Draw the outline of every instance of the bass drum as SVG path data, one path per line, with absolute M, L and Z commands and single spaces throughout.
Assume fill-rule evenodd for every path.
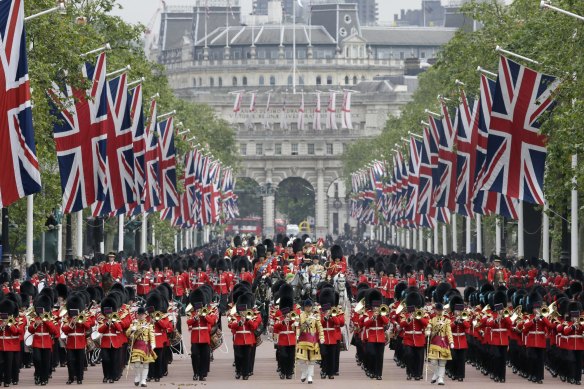
M 96 330 L 95 330 L 91 333 L 90 337 L 93 344 L 98 348 L 101 346 L 101 342 L 102 334 L 100 333 Z
M 182 338 L 181 334 L 175 329 L 172 333 L 169 334 L 169 341 L 172 347 L 177 347 L 181 344 Z
M 65 333 L 61 332 L 59 339 L 59 343 L 61 347 L 61 348 L 65 349 L 66 348 L 67 336 Z
M 210 346 L 212 350 L 215 350 L 219 348 L 223 343 L 223 337 L 222 332 L 218 327 L 213 334 L 212 332 L 212 334 L 210 340 Z

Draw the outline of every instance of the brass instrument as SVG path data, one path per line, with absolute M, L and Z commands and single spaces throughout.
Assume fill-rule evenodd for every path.
M 205 317 L 211 313 L 210 309 L 207 307 L 203 307 L 198 310 L 197 311 L 197 316 Z
M 87 319 L 87 318 L 86 314 L 82 313 L 81 313 L 77 316 L 76 321 L 76 322 L 82 324 L 83 322 L 84 324 Z
M 413 316 L 415 320 L 419 320 L 423 318 L 424 317 L 424 313 L 423 309 L 418 309 L 414 312 Z
M 356 313 L 361 314 L 362 314 L 365 308 L 365 299 L 363 298 L 362 300 L 358 302 L 354 309 Z
M 503 318 L 507 318 L 512 316 L 513 312 L 511 309 L 507 308 L 505 308 L 502 313 Z
M 330 310 L 330 315 L 331 317 L 335 317 L 339 315 L 341 313 L 339 308 L 337 307 L 332 307 Z
M 242 315 L 245 319 L 246 320 L 251 320 L 255 319 L 255 315 L 256 316 L 253 310 L 250 309 L 243 311 L 241 317 Z
M 513 310 L 513 314 L 511 316 L 511 321 L 514 323 L 522 314 L 522 307 L 523 306 L 519 305 Z
M 465 321 L 469 320 L 469 318 L 470 316 L 468 311 L 465 310 L 460 313 L 459 318 L 460 320 Z
M 399 305 L 396 309 L 396 314 L 398 315 L 402 312 L 405 307 L 406 309 L 405 300 L 402 300 Z
M 390 313 L 390 309 L 388 305 L 384 304 L 381 304 L 377 309 L 376 313 L 381 316 L 386 316 Z
M 580 326 L 584 326 L 584 316 L 580 316 L 578 320 L 578 322 Z
M 5 322 L 5 326 L 9 328 L 17 323 L 17 319 L 13 316 L 9 316 Z
M 166 317 L 168 315 L 159 311 L 155 311 L 152 315 L 153 320 L 155 321 L 159 321 Z
M 188 315 L 189 315 L 191 311 L 193 311 L 194 308 L 192 304 L 189 303 L 186 308 L 185 310 L 185 314 Z
M 52 320 L 52 316 L 50 312 L 44 312 L 40 317 L 42 321 L 43 322 L 47 322 L 51 320 Z
M 287 318 L 293 321 L 297 321 L 299 320 L 299 316 L 295 311 L 291 311 L 291 312 L 287 314 Z
M 547 317 L 554 314 L 557 314 L 555 307 L 556 302 L 553 302 L 552 304 L 546 307 L 545 306 L 541 308 L 541 314 L 543 317 Z
M 480 312 L 485 313 L 490 310 L 491 310 L 490 306 L 488 303 L 482 310 L 482 311 Z

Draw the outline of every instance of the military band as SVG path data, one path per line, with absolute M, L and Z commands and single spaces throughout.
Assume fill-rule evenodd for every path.
M 0 274 L 2 293 L 0 304 L 0 378 L 5 387 L 19 384 L 21 373 L 34 365 L 34 383 L 46 387 L 56 369 L 67 367 L 67 384 L 83 384 L 86 369 L 102 364 L 103 383 L 112 384 L 124 379 L 124 371 L 131 371 L 135 386 L 146 387 L 150 381 L 159 382 L 172 375 L 169 367 L 176 353 L 189 354 L 194 381 L 206 381 L 211 370 L 214 352 L 228 349 L 224 338 L 233 340 L 234 379 L 249 380 L 254 376 L 256 349 L 272 342 L 277 366 L 276 376 L 283 380 L 297 379 L 308 384 L 315 382 L 315 366 L 319 366 L 320 379 L 342 378 L 341 355 L 354 345 L 355 359 L 368 379 L 383 380 L 385 348 L 391 349 L 397 368 L 404 368 L 404 379 L 446 385 L 447 377 L 458 382 L 468 378 L 467 369 L 473 367 L 496 383 L 504 383 L 511 372 L 533 383 L 543 384 L 546 368 L 554 381 L 580 385 L 584 345 L 583 276 L 580 270 L 536 260 L 529 261 L 454 255 L 441 257 L 378 244 L 346 256 L 341 242 L 310 241 L 307 237 L 291 239 L 279 236 L 275 241 L 236 237 L 226 250 L 214 245 L 183 253 L 125 258 L 117 254 L 53 264 L 34 264 L 21 273 L 17 268 Z M 184 342 L 187 331 L 191 342 L 188 350 Z

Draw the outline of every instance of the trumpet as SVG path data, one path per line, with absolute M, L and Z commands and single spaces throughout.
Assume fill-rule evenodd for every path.
M 459 320 L 464 321 L 468 321 L 470 316 L 468 311 L 465 310 L 461 312 L 459 316 Z
M 50 312 L 44 312 L 40 317 L 42 321 L 43 322 L 47 322 L 52 320 L 52 316 Z
M 419 320 L 423 318 L 424 317 L 424 313 L 423 309 L 418 309 L 414 312 L 413 316 L 415 320 Z
M 335 317 L 341 314 L 341 312 L 339 308 L 337 307 L 332 307 L 330 310 L 330 315 L 331 317 Z
M 556 302 L 553 302 L 552 304 L 546 307 L 542 307 L 541 310 L 541 314 L 543 317 L 547 317 L 556 313 L 555 306 Z
M 17 319 L 13 316 L 9 316 L 6 320 L 4 326 L 9 328 L 17 323 Z
M 249 309 L 242 313 L 242 316 L 247 320 L 253 320 L 255 317 L 256 316 L 253 310 Z
M 209 308 L 207 307 L 203 307 L 198 310 L 197 311 L 197 316 L 206 317 L 211 312 Z
M 503 318 L 507 318 L 512 316 L 513 312 L 511 309 L 507 308 L 505 308 L 502 313 Z
M 381 316 L 386 316 L 389 314 L 390 310 L 389 306 L 385 304 L 381 304 L 377 309 L 376 313 Z
M 157 311 L 153 313 L 152 317 L 154 321 L 159 321 L 168 316 L 167 315 L 167 314 L 161 312 L 161 311 Z
M 299 320 L 299 316 L 295 311 L 291 311 L 291 312 L 287 314 L 287 318 L 293 321 L 297 321 Z
M 579 326 L 584 326 L 584 316 L 580 316 L 578 320 Z

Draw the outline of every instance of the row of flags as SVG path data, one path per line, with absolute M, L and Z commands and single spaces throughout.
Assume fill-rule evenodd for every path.
M 519 201 L 544 205 L 544 180 L 547 138 L 539 131 L 545 113 L 551 111 L 554 105 L 553 93 L 559 85 L 559 79 L 543 74 L 501 56 L 496 81 L 481 74 L 479 99 L 469 98 L 462 87 L 460 91 L 459 102 L 453 114 L 449 110 L 446 99 L 440 98 L 440 113 L 430 113 L 421 137 L 412 134 L 406 141 L 406 147 L 394 149 L 392 161 L 375 161 L 367 167 L 352 174 L 351 215 L 366 224 L 385 223 L 407 228 L 432 227 L 438 222 L 449 223 L 451 213 L 472 217 L 476 214 L 485 215 L 494 214 L 517 220 Z
M 249 92 L 250 98 L 247 113 L 243 108 L 245 91 L 239 91 L 234 93 L 234 97 L 233 114 L 256 113 L 257 97 L 256 92 Z M 341 129 L 353 129 L 351 110 L 351 97 L 353 92 L 349 90 L 344 90 L 341 108 Z M 326 110 L 326 119 L 325 128 L 329 130 L 337 130 L 337 109 L 336 96 L 338 92 L 330 91 L 329 98 Z M 322 130 L 321 117 L 321 94 L 319 91 L 315 96 L 314 106 L 312 118 L 312 130 L 318 131 Z M 306 130 L 306 117 L 305 98 L 304 93 L 300 93 L 300 101 L 298 106 L 296 119 L 297 127 L 300 131 Z M 279 117 L 281 130 L 287 130 L 291 127 L 288 121 L 288 114 L 290 109 L 286 97 L 286 93 L 282 95 L 281 111 Z M 265 107 L 263 112 L 265 117 L 264 128 L 271 129 L 271 123 L 267 113 L 272 113 L 271 98 L 271 93 L 267 93 Z M 247 115 L 246 126 L 250 129 L 253 125 L 251 115 Z
M 54 136 L 63 196 L 63 213 L 70 213 L 90 208 L 94 217 L 111 217 L 124 214 L 131 216 L 143 213 L 161 212 L 165 219 L 170 214 L 181 215 L 172 223 L 177 226 L 190 226 L 212 224 L 234 217 L 238 214 L 232 170 L 197 149 L 189 150 L 185 156 L 185 175 L 178 180 L 184 182 L 185 191 L 180 193 L 177 184 L 177 154 L 175 146 L 174 119 L 172 114 L 159 115 L 156 99 L 151 99 L 146 119 L 143 104 L 143 91 L 140 83 L 130 90 L 126 72 L 107 81 L 107 58 L 105 53 L 100 53 L 95 63 L 86 63 L 82 68 L 82 75 L 89 83 L 88 89 L 80 89 L 55 81 L 47 92 L 55 117 Z M 35 149 L 25 38 L 23 1 L 0 2 L 0 60 L 0 89 L 5 102 L 0 110 L 0 159 L 3 169 L 0 179 L 0 207 L 6 207 L 22 197 L 40 192 L 41 188 L 39 165 Z

